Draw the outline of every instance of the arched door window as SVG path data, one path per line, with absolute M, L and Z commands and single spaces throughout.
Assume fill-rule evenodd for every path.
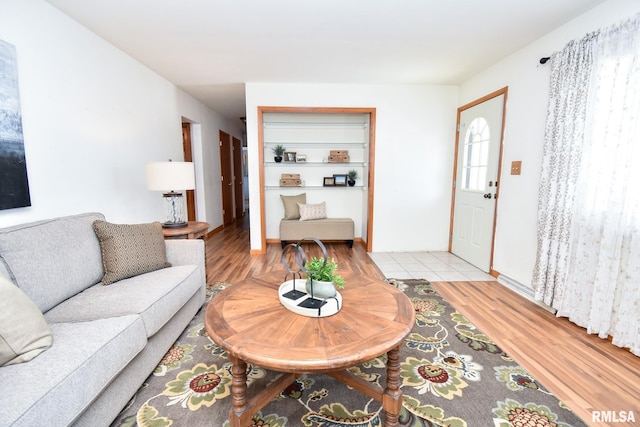
M 484 192 L 486 188 L 486 182 L 488 162 L 490 133 L 488 121 L 481 117 L 477 117 L 470 123 L 464 139 L 464 151 L 462 181 L 462 190 L 473 191 L 480 191 Z

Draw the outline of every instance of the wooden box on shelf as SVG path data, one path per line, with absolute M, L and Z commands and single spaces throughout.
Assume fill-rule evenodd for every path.
M 350 158 L 348 150 L 330 150 L 330 153 L 328 158 L 328 162 L 333 163 L 348 163 L 350 160 Z
M 281 174 L 280 183 L 279 185 L 282 187 L 290 187 L 301 186 L 302 184 L 301 177 L 300 179 L 300 174 Z

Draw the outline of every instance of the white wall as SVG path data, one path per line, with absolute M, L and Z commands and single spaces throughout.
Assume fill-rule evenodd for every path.
M 446 250 L 448 242 L 452 173 L 458 89 L 452 86 L 398 85 L 340 85 L 247 83 L 246 88 L 247 112 L 247 137 L 249 157 L 249 173 L 251 236 L 251 250 L 260 250 L 261 239 L 259 202 L 260 198 L 257 129 L 257 106 L 316 107 L 359 107 L 376 108 L 375 201 L 374 209 L 373 251 L 407 251 Z
M 610 0 L 561 27 L 460 85 L 460 106 L 465 104 L 504 86 L 509 86 L 500 195 L 498 203 L 498 225 L 496 231 L 493 269 L 527 286 L 531 286 L 531 276 L 535 261 L 537 242 L 536 231 L 538 196 L 549 82 L 549 67 L 539 64 L 539 58 L 550 56 L 552 52 L 561 50 L 568 41 L 584 37 L 587 33 L 612 24 L 631 16 L 640 11 L 640 2 L 633 0 Z M 509 175 L 510 165 L 513 160 L 522 160 L 522 175 L 516 176 Z
M 218 150 L 211 150 L 208 144 L 217 144 L 217 127 L 229 128 L 227 121 L 178 89 L 166 80 L 134 60 L 42 0 L 3 0 L 0 4 L 0 39 L 16 46 L 26 159 L 32 206 L 0 211 L 0 227 L 46 218 L 89 211 L 101 211 L 112 222 L 136 222 L 160 220 L 164 214 L 160 194 L 146 190 L 145 164 L 150 161 L 182 158 L 181 119 L 186 117 L 201 124 L 200 152 L 194 153 L 194 160 L 200 168 L 197 178 L 199 219 L 207 221 L 214 227 L 221 225 L 220 202 L 207 179 L 209 169 L 219 167 Z

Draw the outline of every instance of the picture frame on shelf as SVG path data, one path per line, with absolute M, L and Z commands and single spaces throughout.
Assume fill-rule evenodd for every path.
M 296 152 L 295 161 L 298 162 L 306 162 L 307 158 L 305 154 L 297 154 Z
M 324 187 L 335 186 L 335 179 L 332 175 L 332 177 L 324 177 L 323 184 Z
M 283 154 L 283 158 L 284 162 L 296 162 L 296 152 L 284 152 Z
M 345 174 L 335 174 L 333 175 L 334 181 L 334 186 L 347 186 L 347 180 L 348 176 Z

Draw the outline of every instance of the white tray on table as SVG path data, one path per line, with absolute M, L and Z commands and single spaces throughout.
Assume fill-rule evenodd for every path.
M 278 290 L 279 298 L 280 302 L 289 310 L 297 314 L 309 317 L 327 317 L 336 314 L 342 306 L 342 297 L 340 293 L 336 291 L 336 296 L 331 298 L 326 299 L 315 297 L 312 299 L 311 295 L 306 292 L 305 287 L 305 279 L 298 278 L 289 280 L 281 284 Z M 294 281 L 296 294 L 295 300 L 284 295 L 294 291 Z

